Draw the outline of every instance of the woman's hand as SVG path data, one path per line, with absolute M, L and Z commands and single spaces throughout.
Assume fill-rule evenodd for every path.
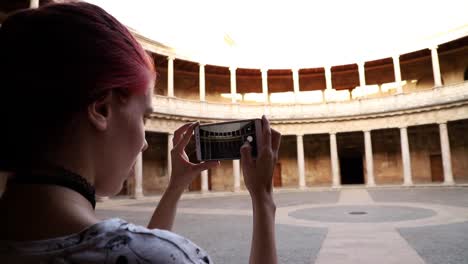
M 192 183 L 193 179 L 203 171 L 219 165 L 219 161 L 210 161 L 199 163 L 191 163 L 185 151 L 185 149 L 191 138 L 195 127 L 200 123 L 195 122 L 193 123 L 188 123 L 180 127 L 174 132 L 173 143 L 174 147 L 171 151 L 172 171 L 170 178 L 170 181 L 168 189 L 182 191 L 188 187 Z
M 199 175 L 202 171 L 219 165 L 219 161 L 213 161 L 198 163 L 191 163 L 185 151 L 185 148 L 191 139 L 194 129 L 199 124 L 197 123 L 189 123 L 182 126 L 175 131 L 173 141 L 174 146 L 171 152 L 172 170 L 169 185 L 158 204 L 158 205 L 147 227 L 151 229 L 155 228 L 167 230 L 172 230 L 172 228 L 176 214 L 177 204 L 183 192 L 189 185 L 197 175 Z
M 241 149 L 241 162 L 243 170 L 244 180 L 246 187 L 253 199 L 259 195 L 271 194 L 272 190 L 272 178 L 274 169 L 278 158 L 278 154 L 281 138 L 281 134 L 275 130 L 270 128 L 269 122 L 265 116 L 262 116 L 262 130 L 263 144 L 258 151 L 257 159 L 253 159 L 251 152 L 251 147 L 249 143 L 245 142 Z
M 276 207 L 273 200 L 272 193 L 272 181 L 273 173 L 278 156 L 281 137 L 280 133 L 270 128 L 268 121 L 264 115 L 262 118 L 262 134 L 263 140 L 262 145 L 258 151 L 257 159 L 252 159 L 250 143 L 245 143 L 241 149 L 241 162 L 243 170 L 245 184 L 252 198 L 253 216 L 253 226 L 251 250 L 249 261 L 250 264 L 265 263 L 277 264 L 277 257 L 275 235 L 275 219 Z

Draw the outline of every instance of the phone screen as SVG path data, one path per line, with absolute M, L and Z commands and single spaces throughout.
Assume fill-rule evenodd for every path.
M 240 149 L 244 142 L 248 141 L 252 148 L 252 156 L 257 157 L 257 129 L 257 125 L 259 122 L 255 120 L 242 120 L 242 121 L 203 125 L 199 125 L 199 144 L 201 155 L 201 160 L 212 160 L 235 159 L 240 159 Z

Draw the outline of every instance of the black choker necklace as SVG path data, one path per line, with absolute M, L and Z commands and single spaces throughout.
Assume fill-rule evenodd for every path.
M 56 185 L 68 188 L 73 190 L 79 193 L 89 201 L 94 209 L 96 204 L 95 195 L 95 189 L 86 179 L 81 176 L 77 174 L 62 168 L 53 168 L 52 172 L 50 171 L 37 171 L 39 172 L 31 171 L 23 171 L 18 173 L 13 177 L 10 178 L 8 182 L 11 182 L 17 184 L 37 184 Z

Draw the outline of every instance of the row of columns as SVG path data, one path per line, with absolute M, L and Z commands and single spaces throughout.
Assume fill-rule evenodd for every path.
M 447 123 L 440 123 L 439 127 L 440 141 L 442 157 L 444 181 L 445 186 L 454 184 L 454 180 L 452 170 L 450 148 L 448 132 L 447 127 Z M 409 186 L 413 185 L 411 169 L 411 162 L 408 137 L 407 127 L 400 127 L 400 135 L 403 170 L 403 186 Z M 364 132 L 365 157 L 367 177 L 366 185 L 371 187 L 376 185 L 375 181 L 374 170 L 371 132 L 372 131 L 366 129 Z M 329 133 L 330 145 L 331 166 L 332 178 L 332 187 L 338 187 L 341 185 L 340 180 L 340 172 L 338 150 L 336 133 Z M 305 172 L 305 164 L 303 135 L 296 135 L 297 139 L 297 159 L 299 188 L 302 189 L 306 187 Z M 138 199 L 143 197 L 143 163 L 142 154 L 139 154 L 135 166 L 135 175 L 133 197 Z M 233 169 L 234 191 L 239 191 L 241 179 L 240 160 L 232 160 Z M 170 178 L 172 168 L 170 151 L 173 147 L 173 134 L 168 134 L 167 171 Z M 208 171 L 201 172 L 201 192 L 209 192 L 209 182 Z
M 233 182 L 234 190 L 235 192 L 240 191 L 240 161 L 238 160 L 233 160 L 232 162 L 233 170 L 233 174 L 234 184 Z M 209 190 L 209 179 L 208 170 L 206 170 L 201 173 L 201 191 L 204 192 L 208 192 Z
M 439 127 L 444 179 L 444 184 L 449 185 L 454 184 L 454 180 L 452 170 L 450 148 L 448 132 L 447 127 L 447 123 L 440 123 Z M 408 186 L 413 185 L 411 170 L 411 162 L 408 138 L 407 129 L 406 127 L 400 127 L 400 134 L 403 169 L 403 185 Z M 364 131 L 365 157 L 367 177 L 366 185 L 371 187 L 376 185 L 375 181 L 374 170 L 372 144 L 371 135 L 371 131 Z M 332 174 L 332 187 L 340 187 L 340 171 L 339 164 L 338 149 L 336 137 L 336 133 L 329 133 L 330 143 L 331 168 Z M 305 188 L 305 166 L 303 140 L 303 135 L 297 135 L 297 159 L 299 184 L 299 188 Z
M 133 198 L 138 199 L 143 198 L 143 165 L 142 152 L 137 157 L 134 170 Z M 234 191 L 240 191 L 240 160 L 232 160 L 233 165 L 234 187 Z M 171 177 L 172 170 L 171 151 L 173 148 L 173 134 L 168 134 L 167 157 L 167 176 Z M 209 178 L 208 171 L 206 170 L 201 173 L 201 192 L 209 192 Z
M 437 46 L 430 48 L 431 52 L 432 64 L 434 80 L 434 86 L 437 87 L 442 86 L 442 82 L 437 48 Z M 174 97 L 174 57 L 168 57 L 168 97 Z M 402 82 L 399 54 L 392 57 L 393 61 L 395 81 L 397 85 L 397 93 L 403 93 L 401 82 Z M 206 101 L 205 72 L 205 64 L 199 64 L 199 87 L 200 101 Z M 236 67 L 230 67 L 230 82 L 232 103 L 236 103 L 237 99 L 236 96 L 237 92 L 236 81 Z M 265 104 L 269 102 L 268 87 L 268 69 L 261 69 L 262 85 L 262 91 Z M 295 98 L 297 102 L 300 89 L 299 82 L 299 69 L 292 69 L 293 83 Z M 359 82 L 360 86 L 366 86 L 365 71 L 365 62 L 358 62 Z M 329 90 L 333 89 L 332 81 L 331 66 L 325 66 L 326 89 Z

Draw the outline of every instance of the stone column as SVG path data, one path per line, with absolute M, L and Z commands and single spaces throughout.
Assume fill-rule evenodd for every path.
M 401 148 L 402 153 L 403 169 L 403 173 L 404 181 L 403 185 L 404 185 L 408 186 L 413 184 L 412 180 L 411 163 L 410 153 L 408 139 L 407 133 L 407 129 L 406 127 L 402 127 L 401 129 L 400 127 Z
M 434 85 L 435 87 L 439 87 L 443 85 L 442 84 L 440 69 L 438 54 L 437 49 L 438 47 L 436 46 L 431 48 L 430 47 L 431 52 L 432 64 L 434 80 Z
M 330 133 L 330 150 L 331 156 L 332 176 L 332 187 L 339 187 L 340 185 L 340 177 L 339 166 L 338 153 L 337 146 L 336 133 Z
M 331 66 L 326 66 L 324 67 L 325 71 L 326 87 L 327 90 L 329 90 L 333 89 L 332 82 Z
M 305 176 L 305 169 L 304 152 L 303 139 L 303 135 L 297 135 L 297 160 L 299 179 L 299 188 L 302 189 L 306 187 Z
M 139 199 L 143 198 L 143 164 L 142 153 L 140 153 L 137 157 L 136 164 L 135 162 L 134 169 L 134 185 L 133 198 L 135 199 Z
M 168 57 L 168 91 L 167 96 L 170 97 L 174 97 L 174 57 Z
M 208 170 L 205 170 L 201 172 L 201 191 L 204 192 L 208 192 L 209 190 L 209 185 Z
M 267 69 L 263 69 L 261 70 L 262 82 L 262 90 L 264 98 L 264 103 L 268 103 L 269 102 L 268 85 L 268 71 Z
M 358 68 L 359 76 L 360 86 L 362 87 L 366 85 L 365 76 L 365 66 L 364 62 L 359 62 L 358 64 Z
M 172 170 L 171 152 L 171 151 L 173 148 L 173 141 L 174 135 L 172 134 L 168 134 L 168 141 L 167 158 L 167 173 L 168 179 L 170 179 Z
M 232 103 L 236 103 L 237 100 L 236 95 L 237 97 L 236 79 L 236 68 L 234 67 L 230 67 L 230 79 L 231 95 L 231 99 Z
M 30 8 L 38 8 L 39 6 L 39 0 L 30 0 Z
M 333 97 L 333 92 L 332 79 L 331 66 L 328 66 L 328 65 L 324 67 L 325 73 L 326 88 L 322 93 L 322 99 L 324 103 L 325 101 L 326 103 L 327 99 L 332 99 Z
M 396 55 L 391 58 L 393 58 L 394 72 L 395 77 L 395 81 L 397 84 L 397 93 L 400 94 L 404 91 L 403 90 L 401 83 L 402 82 L 401 75 L 400 63 L 399 59 L 399 55 Z
M 233 165 L 234 183 L 234 191 L 236 192 L 240 191 L 240 160 L 233 160 Z
M 299 94 L 300 90 L 299 83 L 299 70 L 297 69 L 292 69 L 293 79 L 293 84 L 294 92 L 295 102 L 298 102 Z
M 444 184 L 449 185 L 450 185 L 454 184 L 454 180 L 452 171 L 451 156 L 450 146 L 449 141 L 449 137 L 446 123 L 439 123 L 440 138 L 442 157 L 443 166 L 444 178 Z
M 365 147 L 365 157 L 366 161 L 367 177 L 367 186 L 371 187 L 376 185 L 375 184 L 374 172 L 373 157 L 372 145 L 371 136 L 371 132 L 369 131 L 364 131 Z
M 200 101 L 205 101 L 205 65 L 203 64 L 199 64 L 199 91 Z

